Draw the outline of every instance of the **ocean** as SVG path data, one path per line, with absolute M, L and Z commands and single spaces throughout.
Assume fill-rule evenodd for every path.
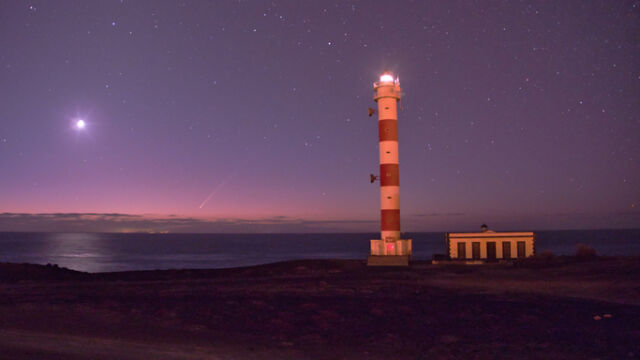
M 51 233 L 0 232 L 0 262 L 51 264 L 86 272 L 105 272 L 139 270 L 195 268 L 224 268 L 253 265 L 296 259 L 366 259 L 369 251 L 369 240 L 380 235 L 373 233 L 306 234 L 191 234 Z M 595 248 L 599 255 L 640 255 L 640 229 L 620 230 L 592 230 L 536 231 L 536 253 L 548 250 L 557 255 L 573 255 L 578 244 L 583 243 Z M 406 233 L 405 237 L 413 239 L 414 260 L 430 260 L 433 254 L 445 254 L 445 233 Z

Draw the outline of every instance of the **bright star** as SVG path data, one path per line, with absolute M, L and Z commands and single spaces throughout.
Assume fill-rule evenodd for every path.
M 76 121 L 76 128 L 79 129 L 84 129 L 86 126 L 86 124 L 84 120 L 80 119 Z

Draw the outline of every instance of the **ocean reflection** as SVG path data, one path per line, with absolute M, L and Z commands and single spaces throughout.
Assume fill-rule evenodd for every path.
M 112 264 L 116 260 L 109 243 L 100 234 L 86 233 L 58 233 L 49 235 L 46 242 L 46 251 L 52 262 L 60 266 L 76 270 L 90 272 L 97 272 L 110 271 Z

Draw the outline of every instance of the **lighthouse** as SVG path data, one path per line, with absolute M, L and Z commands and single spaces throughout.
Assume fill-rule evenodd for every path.
M 370 240 L 371 251 L 367 264 L 371 266 L 408 266 L 412 251 L 412 239 L 401 239 L 400 217 L 398 131 L 398 114 L 397 109 L 402 93 L 398 78 L 389 73 L 384 73 L 373 85 L 375 102 L 377 102 L 377 110 L 369 109 L 369 116 L 377 112 L 378 116 L 379 151 L 379 176 L 371 175 L 371 183 L 377 179 L 380 183 L 381 224 L 381 238 Z

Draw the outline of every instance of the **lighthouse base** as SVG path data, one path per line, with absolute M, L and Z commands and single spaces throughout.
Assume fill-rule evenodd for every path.
M 386 240 L 376 239 L 370 241 L 371 245 L 371 254 L 368 259 L 367 264 L 371 266 L 408 266 L 412 253 L 412 239 L 401 239 L 395 240 L 392 238 L 387 238 Z
M 367 266 L 402 266 L 404 267 L 409 266 L 410 255 L 370 255 L 367 260 Z

